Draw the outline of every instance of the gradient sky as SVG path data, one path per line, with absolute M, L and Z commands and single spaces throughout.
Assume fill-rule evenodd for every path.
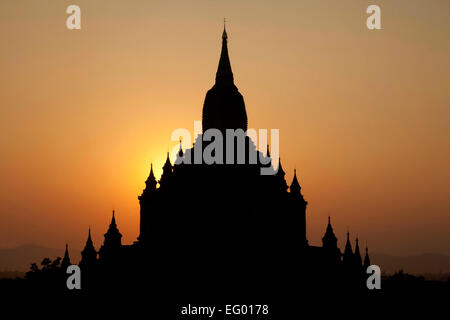
M 100 246 L 114 207 L 124 242 L 131 243 L 138 236 L 139 208 L 137 196 L 141 193 L 152 161 L 159 177 L 166 152 L 176 144 L 169 138 L 175 128 L 193 129 L 193 120 L 200 120 L 204 94 L 213 84 L 220 52 L 223 17 L 227 17 L 230 56 L 236 84 L 245 98 L 250 128 L 280 128 L 280 155 L 290 183 L 295 165 L 308 205 L 307 214 L 308 237 L 311 244 L 319 245 L 330 214 L 341 248 L 348 229 L 373 251 L 401 255 L 431 252 L 450 254 L 450 25 L 448 0 L 346 1 L 325 0 L 291 1 L 234 0 L 214 1 L 112 1 L 32 1 L 2 0 L 0 6 L 0 248 L 29 243 L 62 248 L 67 240 L 72 248 L 83 248 L 90 225 L 96 247 Z M 82 30 L 70 31 L 65 28 L 66 7 L 74 2 L 82 8 Z M 366 9 L 369 4 L 381 5 L 383 31 L 366 30 Z

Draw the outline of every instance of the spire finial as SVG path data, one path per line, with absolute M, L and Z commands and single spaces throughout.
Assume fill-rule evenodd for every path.
M 167 156 L 165 165 L 171 165 L 170 159 L 170 155 L 168 150 L 167 152 Z
M 222 38 L 226 40 L 227 39 L 226 24 L 226 18 L 224 18 L 224 29 L 223 33 Z
M 178 156 L 179 158 L 183 157 L 184 153 L 183 152 L 182 145 L 182 141 L 181 136 L 179 142 L 179 147 Z
M 225 28 L 225 22 L 224 24 L 224 29 L 222 35 L 222 48 L 218 67 L 216 75 L 216 84 L 225 85 L 234 85 L 233 74 L 231 68 L 231 64 L 229 58 L 227 44 L 227 32 Z
M 116 225 L 115 215 L 115 211 L 113 208 L 111 223 L 110 222 L 110 227 L 108 228 L 115 227 L 116 227 L 117 223 Z
M 154 183 L 152 182 L 156 181 L 154 174 L 153 168 L 153 164 L 151 162 L 151 168 L 149 176 L 146 181 L 146 184 L 150 183 Z
M 70 259 L 68 249 L 68 243 L 66 240 L 66 244 L 64 256 L 62 262 L 62 266 L 65 267 L 69 265 L 70 263 Z

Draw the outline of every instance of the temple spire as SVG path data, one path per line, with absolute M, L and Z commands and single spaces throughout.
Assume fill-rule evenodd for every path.
M 285 179 L 285 173 L 282 167 L 281 160 L 281 159 L 279 156 L 278 162 L 278 166 L 275 176 L 277 180 L 277 184 L 279 189 L 279 191 L 285 192 L 288 190 L 288 186 Z
M 152 164 L 151 163 L 151 168 L 149 176 L 146 181 L 146 189 L 143 191 L 147 190 L 148 191 L 156 191 L 157 181 L 154 175 L 153 168 Z M 114 218 L 114 213 L 113 216 Z
M 224 25 L 222 36 L 222 45 L 221 52 L 216 74 L 214 85 L 206 94 L 203 106 L 202 117 L 202 131 L 205 132 L 209 129 L 213 128 L 222 131 L 224 135 L 227 129 L 241 129 L 247 132 L 248 124 L 247 114 L 245 108 L 245 103 L 242 94 L 239 93 L 238 89 L 235 85 L 230 61 L 229 57 L 227 43 L 228 35 Z
M 224 18 L 224 28 L 222 36 L 223 37 L 221 38 L 226 40 L 227 39 L 226 26 L 226 18 Z
M 91 231 L 89 227 L 89 229 L 88 238 L 85 246 L 81 253 L 82 258 L 80 262 L 80 266 L 83 268 L 93 266 L 97 261 L 97 253 L 93 244 L 91 237 Z
M 344 256 L 349 256 L 347 257 L 353 256 L 353 252 L 350 240 L 349 232 L 347 232 L 347 239 L 344 252 Z
M 167 158 L 165 163 L 163 167 L 163 172 L 159 181 L 160 186 L 163 187 L 167 186 L 172 175 L 173 171 L 173 167 L 170 161 L 169 151 L 168 153 L 167 151 Z
M 178 155 L 180 158 L 183 157 L 184 153 L 183 152 L 182 145 L 182 141 L 180 138 L 179 150 Z
M 298 182 L 296 174 L 296 169 L 294 169 L 294 176 L 292 182 L 290 186 L 290 193 L 294 195 L 299 195 L 301 190 L 301 188 Z
M 281 158 L 279 157 L 278 163 L 278 167 L 276 175 L 284 178 L 285 174 L 284 170 L 283 170 L 281 162 Z
M 353 253 L 350 241 L 349 232 L 347 232 L 347 239 L 346 243 L 345 250 L 350 252 Z
M 331 218 L 332 217 L 328 216 L 328 220 L 327 231 L 325 232 L 329 232 L 333 233 L 334 236 L 334 234 L 333 229 L 331 223 Z
M 371 265 L 369 256 L 368 252 L 368 248 L 366 244 L 365 254 L 364 263 L 363 265 L 365 270 L 367 270 L 367 268 Z
M 169 152 L 167 152 L 167 153 L 166 163 L 164 164 L 168 164 L 171 165 Z
M 360 254 L 359 245 L 359 241 L 357 236 L 356 239 L 356 243 L 354 255 L 355 259 L 356 266 L 359 268 L 361 268 L 362 264 L 362 259 Z
M 328 223 L 325 234 L 324 235 L 322 239 L 322 241 L 323 247 L 331 249 L 337 250 L 337 239 L 335 235 L 331 224 L 331 219 L 329 215 L 328 217 Z
M 115 216 L 115 212 L 114 208 L 112 212 L 112 216 L 111 225 L 117 226 L 116 225 Z
M 91 236 L 91 230 L 89 226 L 88 237 L 88 238 L 86 242 L 85 247 L 83 251 L 85 250 L 89 250 L 94 249 L 94 251 L 95 251 L 93 243 Z
M 69 265 L 71 265 L 69 253 L 68 249 L 68 245 L 66 242 L 66 246 L 64 256 L 62 260 L 61 265 L 62 269 L 65 271 Z
M 113 213 L 111 222 L 109 227 L 107 231 L 104 235 L 104 247 L 120 247 L 121 245 L 121 240 L 122 236 L 117 227 L 116 221 L 115 218 L 115 212 L 113 209 Z
M 350 239 L 349 232 L 347 232 L 347 239 L 344 251 L 343 257 L 343 261 L 344 265 L 349 266 L 353 265 L 353 251 L 351 245 Z
M 228 36 L 226 31 L 225 20 L 224 21 L 224 29 L 222 35 L 222 47 L 221 54 L 217 71 L 216 76 L 216 85 L 233 85 L 234 83 L 233 75 L 230 62 L 228 53 L 227 42 Z

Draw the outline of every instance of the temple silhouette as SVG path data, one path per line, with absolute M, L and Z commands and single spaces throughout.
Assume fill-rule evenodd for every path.
M 111 223 L 104 236 L 104 241 L 98 251 L 92 242 L 90 229 L 80 263 L 84 290 L 140 286 L 143 282 L 163 296 L 170 292 L 180 296 L 219 296 L 232 292 L 236 295 L 270 295 L 296 288 L 343 286 L 360 290 L 364 289 L 366 276 L 365 271 L 370 264 L 367 247 L 362 259 L 357 237 L 354 249 L 348 232 L 344 252 L 340 250 L 330 217 L 320 246 L 309 245 L 307 237 L 307 204 L 295 170 L 291 183 L 287 185 L 281 159 L 277 161 L 277 168 L 273 168 L 269 146 L 262 154 L 249 137 L 245 137 L 246 155 L 244 163 L 222 164 L 194 163 L 194 154 L 208 146 L 209 141 L 203 141 L 200 133 L 191 149 L 183 150 L 181 144 L 176 161 L 172 164 L 168 155 L 159 181 L 155 176 L 152 165 L 143 192 L 138 197 L 140 205 L 140 230 L 138 239 L 133 244 L 124 244 L 116 222 L 117 216 L 113 210 Z M 214 85 L 206 94 L 202 115 L 203 132 L 209 129 L 216 129 L 225 133 L 226 129 L 231 129 L 247 131 L 248 122 L 244 99 L 235 84 L 227 47 L 228 36 L 224 26 L 222 38 L 222 48 Z M 260 175 L 261 167 L 272 167 L 273 175 Z M 62 262 L 63 267 L 70 265 L 67 247 Z M 249 161 L 251 151 L 258 154 L 257 164 Z M 224 149 L 222 155 L 224 159 L 230 151 Z M 237 160 L 236 151 L 232 156 Z

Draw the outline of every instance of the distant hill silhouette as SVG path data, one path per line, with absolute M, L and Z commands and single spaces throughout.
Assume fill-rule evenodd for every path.
M 437 274 L 442 273 L 450 273 L 450 256 L 439 254 L 434 254 L 428 253 L 417 255 L 402 257 L 379 253 L 372 253 L 372 261 L 381 267 L 383 273 L 391 274 L 400 270 L 411 274 L 420 275 L 427 273 Z
M 63 256 L 64 252 L 65 251 L 61 249 L 49 248 L 33 244 L 27 244 L 12 248 L 4 248 L 0 249 L 0 271 L 6 271 L 4 270 L 25 272 L 29 270 L 31 263 L 35 262 L 40 263 L 44 257 L 48 257 L 53 259 L 59 256 Z M 78 257 L 80 256 L 80 250 L 72 249 L 71 255 L 74 257 L 74 261 L 79 261 Z

